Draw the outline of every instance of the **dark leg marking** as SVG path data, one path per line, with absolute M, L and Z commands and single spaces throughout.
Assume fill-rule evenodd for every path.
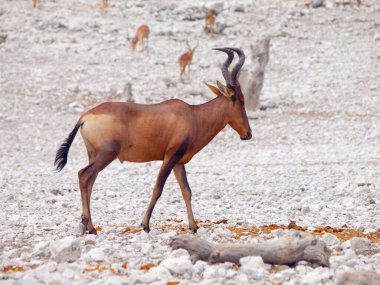
M 148 233 L 150 231 L 149 222 L 154 208 L 157 201 L 160 197 L 162 193 L 164 185 L 170 173 L 176 164 L 183 156 L 186 152 L 189 143 L 189 139 L 190 138 L 186 137 L 181 145 L 177 150 L 168 160 L 165 158 L 159 172 L 148 207 L 143 219 L 141 225 L 144 231 Z

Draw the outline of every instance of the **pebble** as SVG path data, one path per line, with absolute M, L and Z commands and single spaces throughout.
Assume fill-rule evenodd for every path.
M 313 8 L 317 8 L 323 6 L 323 5 L 325 1 L 326 0 L 312 0 L 312 6 Z
M 340 244 L 340 240 L 334 235 L 329 233 L 323 235 L 322 239 L 326 244 L 327 246 L 332 247 L 330 246 L 335 246 Z
M 38 243 L 37 243 L 34 248 L 32 255 L 33 258 L 38 257 L 49 257 L 51 253 L 50 250 L 50 242 L 48 241 L 43 241 Z
M 333 275 L 329 268 L 324 268 L 321 267 L 317 268 L 311 272 L 302 277 L 301 284 L 304 285 L 327 284 L 326 283 L 332 279 Z
M 84 238 L 85 241 L 85 245 L 92 245 L 96 244 L 96 240 L 97 236 L 95 235 L 88 234 L 90 235 L 86 235 Z
M 212 265 L 203 260 L 191 265 L 187 251 L 173 251 L 169 248 L 170 238 L 187 229 L 186 209 L 175 175 L 170 175 L 152 216 L 150 233 L 141 232 L 139 226 L 148 204 L 161 162 L 135 164 L 114 162 L 98 175 L 91 201 L 93 223 L 100 228 L 97 236 L 75 233 L 82 212 L 77 172 L 87 164 L 87 155 L 79 132 L 73 142 L 65 169 L 59 173 L 52 172 L 52 161 L 59 146 L 68 135 L 81 113 L 104 101 L 134 101 L 138 103 L 158 103 L 165 99 L 178 98 L 192 105 L 204 103 L 215 95 L 206 92 L 202 82 L 224 81 L 219 69 L 227 56 L 211 49 L 225 44 L 242 47 L 246 55 L 245 69 L 253 62 L 251 47 L 269 34 L 274 33 L 270 46 L 270 58 L 259 103 L 260 109 L 249 114 L 253 137 L 251 141 L 241 141 L 235 130 L 228 126 L 185 167 L 193 194 L 193 210 L 200 227 L 197 236 L 216 242 L 247 243 L 280 236 L 289 231 L 280 229 L 266 235 L 238 237 L 237 228 L 275 224 L 288 226 L 290 218 L 312 231 L 323 224 L 338 228 L 346 224 L 348 228 L 377 232 L 379 223 L 379 178 L 377 166 L 379 129 L 376 124 L 379 116 L 377 68 L 379 35 L 376 18 L 380 3 L 376 0 L 363 0 L 363 5 L 336 5 L 337 0 L 325 0 L 320 8 L 312 8 L 319 1 L 281 1 L 281 5 L 267 1 L 204 1 L 200 4 L 189 1 L 111 1 L 108 10 L 99 10 L 100 1 L 41 1 L 41 9 L 32 9 L 30 1 L 2 1 L 0 6 L 0 36 L 0 60 L 2 64 L 0 82 L 1 169 L 0 174 L 1 203 L 0 220 L 0 283 L 35 284 L 165 284 L 176 281 L 180 284 L 301 284 L 303 280 L 310 283 L 333 284 L 340 271 L 379 270 L 379 255 L 361 254 L 376 252 L 378 245 L 350 241 L 340 244 L 334 236 L 325 235 L 323 239 L 332 248 L 331 267 L 320 271 L 304 261 L 293 267 L 270 268 L 257 260 L 254 267 L 237 267 L 228 263 Z M 131 52 L 127 36 L 145 21 L 151 27 L 150 52 Z M 199 41 L 193 60 L 190 79 L 180 82 L 177 58 L 186 48 L 186 40 L 194 46 Z M 206 7 L 217 11 L 216 22 L 221 34 L 207 35 L 202 32 Z M 76 235 L 81 249 L 53 252 L 60 240 Z M 155 266 L 146 271 L 139 269 L 146 264 Z M 223 219 L 229 220 L 226 224 L 215 224 Z
M 190 278 L 194 270 L 189 255 L 186 250 L 186 254 L 181 253 L 185 251 L 180 249 L 173 252 L 175 254 L 171 254 L 168 258 L 163 260 L 160 264 L 160 267 L 163 267 L 170 271 L 169 272 L 175 276 L 180 276 L 186 279 Z
M 355 237 L 350 240 L 351 248 L 352 249 L 357 253 L 362 253 L 371 250 L 371 243 L 369 239 L 361 237 Z
M 226 274 L 226 268 L 222 265 L 215 265 L 206 267 L 203 273 L 203 278 L 207 279 L 220 278 L 224 277 Z
M 374 271 L 365 270 L 357 270 L 353 271 L 341 271 L 337 273 L 336 278 L 335 284 L 338 285 L 380 285 L 380 274 Z
M 81 254 L 81 245 L 80 240 L 75 237 L 71 236 L 69 236 L 57 241 L 52 241 L 50 244 L 51 259 L 59 263 L 66 262 L 72 262 L 80 258 Z
M 249 256 L 240 259 L 241 266 L 239 270 L 240 271 L 246 274 L 249 278 L 254 279 L 260 279 L 264 277 L 266 270 L 265 265 L 261 256 Z
M 105 260 L 106 256 L 105 252 L 102 248 L 98 248 L 96 247 L 91 249 L 90 250 L 90 251 L 84 255 L 83 254 L 83 258 L 84 258 L 90 262 L 91 261 L 102 262 Z

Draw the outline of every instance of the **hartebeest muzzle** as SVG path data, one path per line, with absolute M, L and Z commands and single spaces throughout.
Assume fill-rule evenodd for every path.
M 241 140 L 250 140 L 252 137 L 252 132 L 250 128 L 245 136 L 241 136 L 241 138 L 240 136 Z

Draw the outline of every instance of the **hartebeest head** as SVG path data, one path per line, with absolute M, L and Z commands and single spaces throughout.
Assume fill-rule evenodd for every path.
M 244 96 L 237 78 L 239 72 L 245 61 L 245 56 L 242 50 L 235 48 L 215 48 L 213 49 L 227 53 L 228 57 L 221 68 L 222 74 L 226 82 L 225 86 L 221 82 L 217 81 L 217 87 L 206 83 L 210 90 L 218 96 L 224 96 L 228 102 L 227 123 L 240 135 L 241 140 L 247 140 L 252 138 L 252 134 L 244 104 Z M 239 58 L 238 62 L 232 70 L 231 73 L 227 69 L 232 62 L 234 57 L 234 52 L 238 54 Z

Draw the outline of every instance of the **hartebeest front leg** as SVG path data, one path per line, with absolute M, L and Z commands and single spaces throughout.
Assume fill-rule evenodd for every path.
M 197 225 L 194 218 L 192 210 L 191 201 L 191 191 L 190 187 L 188 183 L 185 167 L 185 166 L 181 164 L 177 164 L 173 169 L 173 171 L 180 187 L 185 203 L 186 206 L 189 225 L 190 230 L 195 233 L 199 227 Z
M 150 219 L 154 208 L 157 201 L 161 195 L 165 183 L 170 173 L 179 160 L 180 160 L 185 153 L 189 142 L 188 137 L 185 137 L 183 142 L 175 152 L 175 153 L 168 152 L 164 160 L 159 172 L 156 183 L 154 187 L 152 196 L 146 212 L 142 221 L 141 225 L 144 231 L 148 233 L 150 232 L 149 223 Z
M 153 210 L 157 201 L 160 197 L 162 193 L 163 188 L 166 181 L 175 164 L 178 160 L 177 159 L 174 163 L 171 161 L 168 162 L 164 161 L 160 169 L 153 191 L 148 207 L 141 224 L 142 227 L 145 232 L 149 233 L 150 230 L 149 223 Z

